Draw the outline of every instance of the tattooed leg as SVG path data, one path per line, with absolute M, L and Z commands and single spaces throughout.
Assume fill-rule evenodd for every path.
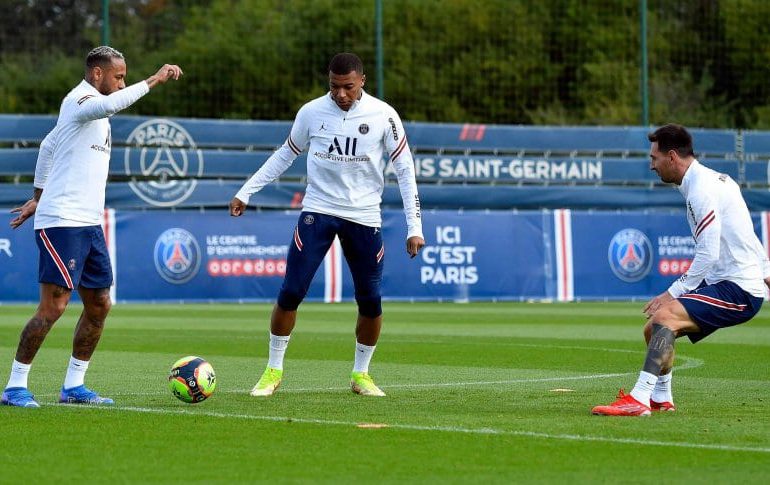
M 63 313 L 71 295 L 71 290 L 54 284 L 42 283 L 40 287 L 40 303 L 35 314 L 28 322 L 22 331 L 15 358 L 17 362 L 25 364 L 31 363 L 50 330 Z
M 89 289 L 80 287 L 78 290 L 84 305 L 84 309 L 77 323 L 73 340 L 73 357 L 80 360 L 89 361 L 99 341 L 103 331 L 105 319 L 111 308 L 111 303 L 109 293 L 109 288 L 97 289 Z
M 649 341 L 647 354 L 643 369 L 644 371 L 657 376 L 668 373 L 672 367 L 674 355 L 674 342 L 676 337 L 673 331 L 667 327 L 654 323 L 650 326 L 652 330 Z

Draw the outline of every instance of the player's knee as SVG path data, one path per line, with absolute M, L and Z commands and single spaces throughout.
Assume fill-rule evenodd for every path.
M 102 321 L 107 317 L 112 305 L 111 299 L 108 290 L 97 294 L 89 304 L 88 312 L 92 319 L 96 319 Z
M 304 292 L 283 288 L 282 288 L 278 296 L 277 303 L 280 308 L 286 311 L 296 311 L 303 300 L 305 296 Z
M 368 318 L 377 318 L 382 314 L 381 297 L 379 296 L 372 296 L 362 297 L 356 296 L 356 300 L 358 307 L 359 314 Z
M 677 319 L 676 315 L 666 306 L 663 306 L 655 312 L 650 320 L 651 324 L 656 324 L 668 327 Z
M 67 303 L 68 302 L 56 300 L 49 302 L 41 303 L 36 314 L 41 320 L 47 324 L 52 325 L 61 317 L 66 309 Z
M 663 311 L 658 311 L 645 327 L 645 337 L 648 343 L 654 335 L 666 335 L 671 334 L 675 338 L 681 335 L 679 331 L 680 327 L 675 315 L 669 312 L 668 314 Z

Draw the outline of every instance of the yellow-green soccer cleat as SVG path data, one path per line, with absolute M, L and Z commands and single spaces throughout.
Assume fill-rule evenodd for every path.
M 267 367 L 259 380 L 250 393 L 251 396 L 259 397 L 272 395 L 280 385 L 282 377 L 283 370 Z
M 351 372 L 351 388 L 354 393 L 361 395 L 382 397 L 387 395 L 380 389 L 376 386 L 372 378 L 368 373 L 362 372 Z

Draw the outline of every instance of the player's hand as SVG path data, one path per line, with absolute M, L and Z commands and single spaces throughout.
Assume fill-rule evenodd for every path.
M 664 292 L 650 300 L 643 309 L 643 313 L 649 318 L 653 316 L 661 307 L 670 301 L 671 301 L 675 298 L 667 291 Z
M 146 80 L 150 88 L 154 87 L 158 84 L 163 84 L 171 79 L 178 80 L 183 74 L 183 73 L 180 67 L 176 65 L 164 64 L 157 72 Z
M 30 199 L 22 206 L 11 209 L 10 213 L 18 213 L 18 216 L 10 221 L 10 226 L 14 229 L 20 226 L 30 217 L 36 212 L 37 202 L 35 199 Z
M 411 236 L 406 242 L 406 248 L 407 252 L 410 256 L 410 258 L 414 258 L 425 245 L 425 242 L 423 238 L 418 236 Z
M 235 217 L 239 217 L 244 213 L 246 208 L 246 204 L 237 198 L 233 198 L 229 205 L 229 212 L 231 216 Z

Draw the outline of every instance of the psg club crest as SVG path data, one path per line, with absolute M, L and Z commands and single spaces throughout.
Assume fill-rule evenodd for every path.
M 173 284 L 182 284 L 192 279 L 198 272 L 201 260 L 201 252 L 196 239 L 190 232 L 179 228 L 171 228 L 162 233 L 157 240 L 154 249 L 154 261 L 157 272 L 166 281 Z
M 630 283 L 640 281 L 649 273 L 653 262 L 651 242 L 643 232 L 632 228 L 627 228 L 616 233 L 610 241 L 608 252 L 609 265 L 615 275 L 623 281 Z
M 128 183 L 136 195 L 149 204 L 160 207 L 172 207 L 186 200 L 194 191 L 197 184 L 195 177 L 200 177 L 203 173 L 203 155 L 188 132 L 178 123 L 165 119 L 151 119 L 140 124 L 128 136 L 124 156 L 125 174 L 136 178 Z

